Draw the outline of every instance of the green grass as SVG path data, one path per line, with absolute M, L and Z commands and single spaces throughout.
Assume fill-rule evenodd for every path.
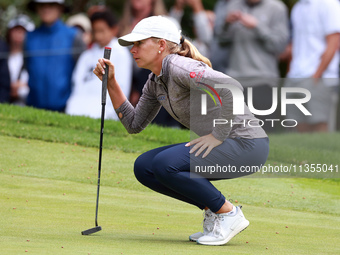
M 36 139 L 53 142 L 61 142 L 76 143 L 88 147 L 98 147 L 100 127 L 100 119 L 95 120 L 90 118 L 74 116 L 69 116 L 64 114 L 60 114 L 48 111 L 41 111 L 27 107 L 23 108 L 10 105 L 0 105 L 0 135 L 19 137 L 32 139 Z M 172 143 L 179 143 L 189 140 L 189 132 L 185 130 L 171 129 L 159 127 L 155 125 L 150 125 L 142 133 L 131 136 L 119 122 L 111 120 L 107 120 L 104 127 L 105 131 L 104 141 L 104 148 L 121 150 L 125 152 L 143 152 L 155 147 Z
M 94 227 L 99 133 L 100 122 L 89 118 L 75 117 L 28 108 L 0 105 L 0 204 L 1 254 L 23 254 L 27 250 L 29 254 L 225 254 L 339 254 L 340 218 L 339 179 L 281 178 L 244 178 L 213 182 L 228 199 L 237 200 L 243 207 L 246 216 L 250 221 L 250 226 L 224 246 L 216 247 L 206 247 L 187 241 L 188 235 L 201 230 L 202 212 L 194 207 L 150 191 L 137 182 L 132 172 L 134 159 L 146 150 L 171 143 L 187 141 L 189 136 L 188 131 L 163 128 L 151 126 L 138 135 L 128 135 L 119 122 L 105 121 L 104 144 L 99 214 L 99 223 L 104 229 L 91 236 L 81 236 L 80 231 Z M 297 164 L 301 162 L 339 164 L 340 139 L 339 134 L 306 135 L 291 134 L 287 135 L 270 135 L 271 149 L 268 164 Z

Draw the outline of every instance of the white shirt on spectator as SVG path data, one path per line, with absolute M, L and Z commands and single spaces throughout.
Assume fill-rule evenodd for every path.
M 316 71 L 321 61 L 321 57 L 325 50 L 327 45 L 325 38 L 329 35 L 335 33 L 340 33 L 340 2 L 337 0 L 301 0 L 296 3 L 292 10 L 291 19 L 293 27 L 293 56 L 288 75 L 289 78 L 307 78 L 312 76 Z M 339 52 L 338 50 L 329 65 L 323 74 L 323 78 L 339 78 Z
M 28 81 L 28 74 L 26 70 L 24 69 L 23 68 L 24 61 L 24 57 L 22 52 L 18 52 L 14 54 L 10 54 L 8 60 L 8 65 L 10 73 L 11 82 L 15 82 L 19 80 L 24 83 L 27 83 Z
M 101 118 L 101 107 L 102 83 L 93 72 L 99 58 L 103 58 L 104 49 L 95 43 L 92 47 L 81 54 L 74 70 L 72 79 L 73 85 L 73 89 L 70 97 L 68 100 L 65 112 L 71 115 L 80 115 L 95 118 Z M 111 48 L 111 55 L 110 59 L 115 67 L 115 76 L 117 81 L 126 97 L 128 98 L 131 90 L 132 68 L 132 59 L 128 49 L 119 45 L 117 38 L 114 38 L 107 46 Z M 105 119 L 111 119 L 118 120 L 118 117 L 115 112 L 108 93 L 107 92 L 105 114 Z

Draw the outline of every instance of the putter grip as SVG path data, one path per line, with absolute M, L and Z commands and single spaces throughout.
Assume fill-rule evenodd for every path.
M 108 77 L 109 70 L 109 66 L 106 64 L 105 74 L 103 75 L 102 84 L 102 105 L 105 105 L 106 103 L 106 96 Z M 111 48 L 109 47 L 105 47 L 104 54 L 104 58 L 106 59 L 110 59 L 111 52 Z

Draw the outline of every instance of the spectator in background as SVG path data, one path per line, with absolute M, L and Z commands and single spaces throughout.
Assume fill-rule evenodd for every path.
M 281 1 L 275 0 L 240 0 L 238 1 L 231 1 L 226 8 L 226 18 L 223 33 L 220 34 L 220 42 L 226 45 L 229 50 L 229 62 L 227 70 L 227 74 L 236 79 L 246 88 L 244 92 L 245 98 L 247 103 L 247 88 L 252 86 L 252 100 L 254 108 L 258 110 L 269 110 L 272 105 L 272 87 L 278 86 L 278 79 L 280 76 L 278 68 L 278 56 L 285 48 L 289 40 L 289 32 L 288 11 L 285 5 Z M 262 116 L 256 115 L 261 119 L 279 119 L 276 112 L 270 115 Z M 267 131 L 273 131 L 270 122 L 264 121 L 264 129 Z
M 130 93 L 132 74 L 132 60 L 128 49 L 120 46 L 117 39 L 118 29 L 118 21 L 110 10 L 104 10 L 106 11 L 96 12 L 90 17 L 91 21 L 94 40 L 93 46 L 89 49 L 82 53 L 73 73 L 72 81 L 73 83 L 73 89 L 65 110 L 66 114 L 88 116 L 94 118 L 101 118 L 101 83 L 93 73 L 93 71 L 96 66 L 96 60 L 103 57 L 104 47 L 110 47 L 112 50 L 110 61 L 115 63 L 115 76 L 121 87 L 126 97 L 128 97 Z M 118 119 L 109 96 L 107 96 L 107 109 L 105 113 L 105 118 L 118 120 Z
M 138 22 L 144 18 L 154 15 L 164 15 L 167 13 L 164 5 L 163 0 L 127 0 L 124 6 L 123 15 L 120 24 L 120 30 L 119 35 L 121 36 L 130 33 L 134 27 Z M 133 77 L 132 88 L 130 97 L 130 101 L 132 105 L 136 105 L 141 95 L 143 86 L 148 78 L 150 71 L 145 69 L 139 68 L 133 61 Z
M 78 29 L 82 35 L 82 39 L 83 39 L 85 45 L 89 48 L 92 42 L 92 35 L 91 26 L 91 22 L 87 15 L 83 13 L 79 13 L 69 17 L 66 21 L 66 24 L 69 26 L 74 27 Z
M 192 40 L 193 45 L 198 49 L 201 54 L 208 58 L 210 57 L 209 50 L 209 45 L 211 42 L 213 35 L 213 29 L 215 16 L 212 11 L 205 10 L 201 0 L 176 0 L 175 4 L 170 10 L 170 16 L 176 19 L 180 25 L 184 12 L 184 7 L 187 5 L 191 7 L 193 11 L 194 31 L 195 36 L 196 34 L 196 39 Z
M 297 129 L 301 132 L 325 132 L 334 129 L 336 114 L 337 95 L 336 90 L 339 86 L 339 54 L 340 32 L 340 4 L 338 0 L 300 0 L 294 5 L 291 15 L 291 20 L 293 29 L 292 42 L 292 59 L 288 75 L 288 79 L 285 86 L 301 87 L 308 89 L 311 93 L 311 100 L 304 105 L 313 116 L 306 116 L 294 107 L 288 108 L 287 113 L 288 117 L 298 121 Z
M 10 73 L 11 85 L 11 103 L 17 104 L 23 106 L 26 104 L 26 99 L 29 92 L 28 83 L 28 74 L 24 66 L 24 55 L 23 50 L 26 33 L 34 30 L 35 26 L 28 16 L 24 15 L 19 15 L 10 21 L 7 26 L 7 42 L 9 46 L 9 51 L 8 65 Z
M 166 10 L 164 4 L 162 0 L 127 0 L 124 6 L 123 15 L 120 24 L 120 30 L 119 35 L 121 36 L 131 32 L 134 27 L 138 22 L 144 18 L 154 15 L 166 15 Z M 134 105 L 136 105 L 142 92 L 142 89 L 147 79 L 150 72 L 149 70 L 139 68 L 133 61 L 133 75 L 132 88 L 130 98 L 130 102 Z
M 146 17 L 162 15 L 167 15 L 163 0 L 127 0 L 124 7 L 123 14 L 120 25 L 120 36 L 130 33 L 137 23 Z M 148 78 L 150 71 L 146 69 L 139 68 L 133 60 L 133 77 L 130 97 L 130 101 L 135 107 L 141 95 L 143 87 Z M 172 118 L 170 114 L 163 108 L 162 108 L 157 116 L 152 122 L 159 125 L 166 126 L 179 127 L 180 125 L 177 121 Z
M 135 25 L 144 18 L 155 15 L 155 16 L 160 15 L 166 15 L 167 13 L 163 0 L 126 0 L 125 3 L 121 23 L 120 34 L 124 35 L 131 32 Z
M 87 16 L 90 17 L 95 13 L 97 12 L 101 12 L 109 10 L 109 8 L 107 6 L 103 5 L 92 5 L 87 11 Z
M 228 52 L 228 48 L 220 44 L 219 37 L 223 31 L 224 23 L 225 25 L 226 14 L 225 10 L 227 6 L 232 0 L 218 0 L 215 5 L 214 8 L 215 17 L 213 31 L 213 37 L 209 47 L 210 59 L 214 70 L 220 71 L 225 73 L 227 69 L 229 56 Z M 240 1 L 236 0 L 234 1 Z
M 8 48 L 5 42 L 0 39 L 0 88 L 0 103 L 8 103 L 10 100 L 10 78 L 7 60 L 8 56 Z
M 80 54 L 85 48 L 81 35 L 75 28 L 70 28 L 63 23 L 60 18 L 65 7 L 64 0 L 34 0 L 29 3 L 28 8 L 37 12 L 42 25 L 32 32 L 27 33 L 25 45 L 25 49 L 27 56 L 25 62 L 29 76 L 29 84 L 30 92 L 27 99 L 27 104 L 34 107 L 50 110 L 64 112 L 67 100 L 71 92 L 71 78 L 73 69 Z

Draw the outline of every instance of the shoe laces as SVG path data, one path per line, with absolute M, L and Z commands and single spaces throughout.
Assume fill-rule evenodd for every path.
M 212 235 L 217 237 L 218 236 L 221 234 L 221 221 L 222 221 L 224 216 L 220 215 L 221 214 L 216 214 L 215 220 L 214 221 L 213 230 L 211 231 Z
M 217 215 L 212 212 L 207 210 L 208 211 L 203 212 L 204 216 L 203 223 L 202 221 L 203 229 L 205 229 L 209 232 L 211 232 L 214 228 L 215 223 L 214 223 L 217 216 Z
M 214 222 L 213 231 L 212 229 L 211 233 L 213 236 L 218 237 L 218 236 L 223 235 L 222 228 L 222 221 L 226 220 L 225 219 L 225 217 L 229 217 L 225 215 L 227 214 L 215 214 L 216 216 Z M 240 206 L 240 210 L 242 207 L 243 206 Z

